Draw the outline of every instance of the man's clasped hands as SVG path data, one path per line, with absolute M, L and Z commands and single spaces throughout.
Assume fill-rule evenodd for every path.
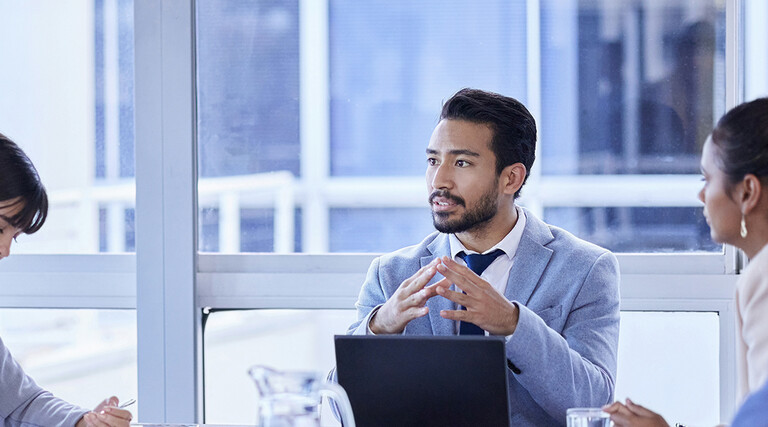
M 473 323 L 492 335 L 508 336 L 514 332 L 517 325 L 519 313 L 517 306 L 508 300 L 488 283 L 467 267 L 445 256 L 436 259 L 421 268 L 413 275 L 401 283 L 395 293 L 380 308 L 371 320 L 370 327 L 374 334 L 397 334 L 402 332 L 410 321 L 429 314 L 427 301 L 436 296 L 443 297 L 467 309 L 441 310 L 440 315 L 447 319 Z M 438 272 L 444 277 L 430 286 L 426 286 Z M 450 290 L 453 283 L 460 291 Z

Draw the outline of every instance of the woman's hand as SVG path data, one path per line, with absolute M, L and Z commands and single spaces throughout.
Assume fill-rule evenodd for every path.
M 640 405 L 636 404 L 627 398 L 625 405 L 618 401 L 602 408 L 603 411 L 611 414 L 611 419 L 616 427 L 670 427 L 662 416 Z
M 75 427 L 128 427 L 132 418 L 132 414 L 127 410 L 117 408 L 119 401 L 115 395 L 101 402 L 93 411 L 84 415 L 77 423 Z

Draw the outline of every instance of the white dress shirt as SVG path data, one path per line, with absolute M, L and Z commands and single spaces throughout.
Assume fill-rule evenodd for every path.
M 509 277 L 510 270 L 514 262 L 514 258 L 525 228 L 526 222 L 524 211 L 515 206 L 518 215 L 518 219 L 512 230 L 499 242 L 483 254 L 489 253 L 497 249 L 503 250 L 504 254 L 497 257 L 485 270 L 480 277 L 490 283 L 500 294 L 504 295 Z M 451 256 L 453 260 L 462 265 L 466 265 L 463 259 L 457 255 L 462 251 L 467 254 L 477 254 L 477 252 L 466 249 L 464 246 L 454 234 L 450 234 L 449 237 Z M 367 335 L 376 335 L 371 331 L 369 322 L 367 330 Z M 457 320 L 455 328 L 458 334 L 459 323 Z M 381 307 L 376 307 L 373 311 L 377 311 Z M 373 316 L 369 317 L 372 321 Z
M 519 245 L 526 222 L 526 218 L 524 212 L 515 205 L 518 215 L 518 219 L 512 230 L 498 243 L 482 254 L 487 254 L 497 249 L 503 250 L 504 254 L 499 256 L 484 270 L 480 276 L 483 280 L 487 281 L 494 289 L 502 295 L 505 293 L 509 277 L 509 273 L 513 265 L 516 252 Z M 477 252 L 466 249 L 455 235 L 452 233 L 449 237 L 451 256 L 454 261 L 462 265 L 466 265 L 465 261 L 458 255 L 462 252 L 466 254 L 477 254 Z M 455 327 L 457 334 L 460 326 L 457 320 Z M 512 335 L 508 335 L 505 339 L 509 339 Z M 486 330 L 485 335 L 490 335 Z
M 486 254 L 498 249 L 503 250 L 505 254 L 497 257 L 483 272 L 480 277 L 490 283 L 500 294 L 504 295 L 509 277 L 509 273 L 514 261 L 514 257 L 520 242 L 526 222 L 525 214 L 515 206 L 518 214 L 518 221 L 510 232 L 498 243 L 483 253 Z M 458 255 L 461 251 L 467 254 L 477 254 L 477 252 L 466 249 L 464 246 L 454 234 L 450 234 L 449 239 L 451 254 L 453 260 L 462 265 L 466 265 L 465 261 Z

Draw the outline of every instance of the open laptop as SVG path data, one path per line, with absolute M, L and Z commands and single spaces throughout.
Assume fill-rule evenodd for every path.
M 339 383 L 349 395 L 357 427 L 394 426 L 402 427 L 411 426 L 509 426 L 507 368 L 503 337 L 478 336 L 348 336 L 336 335 L 335 340 L 336 364 Z

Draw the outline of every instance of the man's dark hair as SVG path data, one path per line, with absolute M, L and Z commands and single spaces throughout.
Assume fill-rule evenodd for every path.
M 535 158 L 535 150 L 537 134 L 535 120 L 525 106 L 515 99 L 491 92 L 467 88 L 463 88 L 444 103 L 439 120 L 462 120 L 489 126 L 494 135 L 491 142 L 491 149 L 496 157 L 496 175 L 500 174 L 504 168 L 515 163 L 521 163 L 527 168 L 523 186 L 529 175 Z M 520 195 L 521 187 L 513 196 L 517 199 Z
M 0 208 L 6 208 L 22 204 L 22 209 L 11 217 L 4 218 L 9 224 L 27 234 L 32 234 L 41 228 L 47 218 L 48 206 L 48 200 L 46 191 L 34 166 L 24 152 L 10 139 L 0 133 Z
M 718 122 L 711 136 L 712 143 L 718 148 L 719 152 L 716 162 L 728 177 L 732 184 L 739 182 L 748 174 L 752 174 L 761 179 L 768 178 L 768 98 L 760 98 L 753 101 L 741 104 L 728 111 Z

